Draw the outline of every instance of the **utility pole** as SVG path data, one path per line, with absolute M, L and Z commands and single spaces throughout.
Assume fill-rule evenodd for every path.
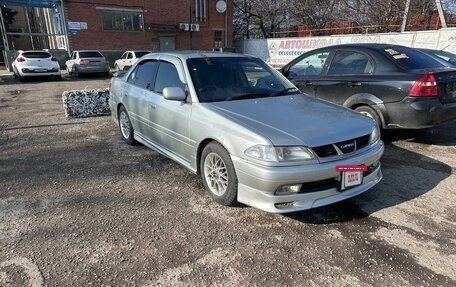
M 189 6 L 189 30 L 190 40 L 189 38 L 190 42 L 190 50 L 192 50 L 192 28 L 191 30 L 192 22 L 192 8 L 193 7 Z
M 441 5 L 441 0 L 436 0 L 436 4 L 440 19 L 442 26 L 442 28 L 447 28 L 447 27 L 443 11 L 442 4 Z
M 404 13 L 403 16 L 403 20 L 401 28 L 401 32 L 404 32 L 406 28 L 408 17 L 408 16 L 410 5 L 411 0 L 407 0 L 405 7 Z M 439 0 L 435 0 L 437 1 Z

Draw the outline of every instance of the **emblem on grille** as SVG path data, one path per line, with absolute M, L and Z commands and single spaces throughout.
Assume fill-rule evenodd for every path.
M 341 142 L 334 144 L 335 148 L 343 154 L 352 152 L 356 150 L 356 141 L 354 140 L 349 140 L 347 141 Z

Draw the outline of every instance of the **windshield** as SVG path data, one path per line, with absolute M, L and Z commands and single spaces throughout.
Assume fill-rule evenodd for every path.
M 88 51 L 84 52 L 80 52 L 79 55 L 80 58 L 103 58 L 103 55 L 100 53 L 96 51 Z
M 256 58 L 234 57 L 207 57 L 187 59 L 187 63 L 190 73 L 190 75 L 200 102 L 212 102 L 234 100 L 240 100 L 289 94 L 299 92 L 291 83 L 285 80 L 280 76 L 279 72 L 274 70 L 262 61 Z
M 26 52 L 22 53 L 22 56 L 26 58 L 50 58 L 51 56 L 51 54 L 47 52 Z
M 139 58 L 140 58 L 145 55 L 151 52 L 147 51 L 141 51 L 137 52 L 139 51 L 135 52 L 136 57 Z

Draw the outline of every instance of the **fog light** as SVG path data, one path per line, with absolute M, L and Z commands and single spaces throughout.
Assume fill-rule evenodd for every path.
M 296 193 L 300 191 L 302 186 L 302 184 L 298 184 L 294 185 L 287 185 L 279 187 L 275 192 L 276 195 L 283 195 Z

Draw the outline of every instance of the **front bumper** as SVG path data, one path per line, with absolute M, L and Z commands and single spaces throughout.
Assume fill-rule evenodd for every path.
M 425 98 L 421 99 L 417 98 L 407 97 L 400 102 L 392 103 L 385 103 L 385 108 L 387 109 L 389 118 L 388 128 L 395 128 L 416 129 L 429 128 L 451 120 L 456 119 L 456 102 L 453 102 L 442 104 L 438 98 Z
M 381 140 L 378 144 L 363 152 L 352 157 L 336 161 L 300 166 L 278 167 L 272 167 L 260 166 L 240 158 L 236 157 L 232 157 L 235 166 L 238 179 L 238 201 L 247 205 L 252 206 L 265 211 L 275 213 L 282 213 L 293 212 L 322 206 L 337 202 L 355 196 L 368 190 L 378 183 L 382 178 L 381 168 L 379 161 L 385 148 Z M 320 190 L 286 195 L 275 195 L 274 193 L 280 186 L 295 184 L 311 184 L 317 182 L 340 178 L 340 172 L 336 171 L 336 166 L 341 165 L 362 165 L 373 166 L 373 169 L 364 177 L 361 185 L 345 190 L 341 192 L 338 187 L 324 187 Z

